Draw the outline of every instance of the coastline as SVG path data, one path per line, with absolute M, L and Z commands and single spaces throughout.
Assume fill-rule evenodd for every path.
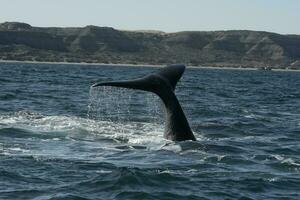
M 137 67 L 152 67 L 161 68 L 165 66 L 166 65 L 148 64 L 143 64 L 123 63 L 95 63 L 79 62 L 81 63 L 75 62 L 57 62 L 37 61 L 28 61 L 10 60 L 0 60 L 0 63 L 19 63 L 38 64 L 42 64 L 67 65 L 79 65 L 98 66 L 118 66 Z M 198 69 L 216 69 L 235 70 L 259 70 L 258 68 L 242 67 L 233 67 L 207 66 L 191 66 L 187 65 L 186 64 L 187 68 Z M 272 68 L 271 72 L 272 71 L 300 72 L 300 70 L 294 69 L 288 69 Z M 265 70 L 260 70 L 263 71 Z

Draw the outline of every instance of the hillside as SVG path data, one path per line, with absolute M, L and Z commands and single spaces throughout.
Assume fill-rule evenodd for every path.
M 300 35 L 282 35 L 274 33 L 240 30 L 242 31 L 224 31 L 202 32 L 198 31 L 188 32 L 167 33 L 156 31 L 122 31 L 107 27 L 88 26 L 81 28 L 57 28 L 51 27 L 47 28 L 33 27 L 29 24 L 14 22 L 8 22 L 0 24 L 0 60 L 28 60 L 32 61 L 69 62 L 123 63 L 146 64 L 157 64 L 184 63 L 188 65 L 199 66 L 221 66 L 244 67 L 261 67 L 270 66 L 274 68 L 287 68 L 300 69 Z

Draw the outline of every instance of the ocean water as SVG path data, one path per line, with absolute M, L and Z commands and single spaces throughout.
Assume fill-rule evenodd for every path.
M 300 199 L 300 72 L 289 72 L 205 69 L 187 69 L 175 91 L 198 141 L 173 142 L 163 139 L 163 116 L 160 100 L 154 95 L 138 91 L 106 87 L 91 90 L 90 86 L 97 81 L 117 80 L 135 78 L 159 69 L 142 67 L 80 65 L 66 65 L 11 63 L 0 63 L 0 199 L 32 199 L 36 200 L 59 199 L 140 199 Z

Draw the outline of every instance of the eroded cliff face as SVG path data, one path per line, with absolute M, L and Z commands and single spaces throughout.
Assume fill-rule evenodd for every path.
M 81 28 L 45 28 L 33 27 L 29 24 L 14 22 L 7 22 L 0 24 L 0 59 L 5 60 L 16 60 L 81 62 L 120 63 L 155 64 L 183 63 L 196 66 L 200 65 L 217 66 L 250 67 L 261 67 L 270 66 L 276 68 L 289 68 L 300 69 L 300 35 L 282 35 L 274 33 L 251 31 L 235 31 L 189 32 L 167 33 L 151 31 L 122 31 L 107 27 L 88 26 Z

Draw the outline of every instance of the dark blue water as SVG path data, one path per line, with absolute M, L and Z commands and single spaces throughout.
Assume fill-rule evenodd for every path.
M 38 200 L 55 199 L 233 199 L 300 199 L 300 72 L 251 71 L 208 69 L 187 69 L 176 91 L 198 141 L 173 142 L 164 140 L 159 101 L 156 97 L 142 92 L 105 88 L 90 91 L 90 85 L 100 80 L 116 80 L 142 76 L 158 69 L 153 68 L 113 66 L 63 65 L 40 64 L 0 63 L 0 199 L 33 199 Z

